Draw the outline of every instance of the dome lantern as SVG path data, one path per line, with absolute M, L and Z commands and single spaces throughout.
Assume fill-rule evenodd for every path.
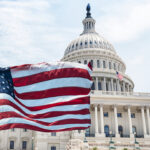
M 90 10 L 91 10 L 90 4 L 88 4 L 86 8 L 87 14 L 86 12 L 86 17 L 83 21 L 82 24 L 83 22 L 84 29 L 83 33 L 80 35 L 84 34 L 89 33 L 96 33 L 95 30 L 95 21 L 91 16 Z

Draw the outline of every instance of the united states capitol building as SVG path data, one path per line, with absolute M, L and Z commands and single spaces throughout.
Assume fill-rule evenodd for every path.
M 66 132 L 51 133 L 37 132 L 25 129 L 13 129 L 5 131 L 0 131 L 0 150 L 8 150 L 12 149 L 17 150 L 109 150 L 113 149 L 120 150 L 135 150 L 139 149 L 144 150 L 150 150 L 150 93 L 140 93 L 134 92 L 134 83 L 130 77 L 126 73 L 126 66 L 123 60 L 118 56 L 116 51 L 111 43 L 97 33 L 95 29 L 95 25 L 96 21 L 92 17 L 90 10 L 90 6 L 88 5 L 85 19 L 83 21 L 83 31 L 80 36 L 71 42 L 67 47 L 61 60 L 62 61 L 76 62 L 86 64 L 89 62 L 91 62 L 93 69 L 92 77 L 94 82 L 92 88 L 90 113 L 91 111 L 91 127 L 85 131 L 81 130 L 70 131 Z M 120 81 L 116 74 L 116 71 L 120 73 L 124 77 Z

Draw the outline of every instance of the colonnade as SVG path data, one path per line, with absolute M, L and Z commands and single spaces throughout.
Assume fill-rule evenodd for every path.
M 117 91 L 128 92 L 132 92 L 133 90 L 133 89 L 130 84 L 124 81 L 120 81 L 119 79 L 112 78 L 100 77 L 96 77 L 94 78 L 95 90 L 111 91 Z
M 94 108 L 95 122 L 95 136 L 105 136 L 104 133 L 105 132 L 104 129 L 104 110 L 103 112 L 104 105 L 100 104 L 94 104 Z M 144 137 L 149 136 L 150 136 L 150 120 L 149 107 L 146 107 L 146 118 L 145 117 L 145 113 L 144 109 L 145 110 L 144 106 L 141 106 L 140 109 L 142 119 L 142 123 L 143 135 Z M 115 133 L 115 137 L 119 137 L 120 136 L 118 130 L 118 124 L 117 109 L 117 105 L 113 105 L 114 121 L 115 128 L 114 129 Z M 134 137 L 133 130 L 132 131 L 133 124 L 132 126 L 131 110 L 131 106 L 127 106 L 128 119 L 129 133 L 129 137 Z M 98 118 L 98 113 L 100 113 L 99 116 L 101 118 Z M 100 125 L 98 123 L 98 120 L 100 120 Z M 98 129 L 99 127 L 99 125 L 100 127 L 100 133 Z M 147 118 L 147 127 L 146 124 L 146 120 Z M 98 107 L 99 109 L 101 111 L 98 111 Z

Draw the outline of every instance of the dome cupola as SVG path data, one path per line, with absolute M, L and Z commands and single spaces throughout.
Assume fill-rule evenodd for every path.
M 84 34 L 89 33 L 96 33 L 95 30 L 95 20 L 91 17 L 90 8 L 91 10 L 90 4 L 88 4 L 86 9 L 87 13 L 86 12 L 86 17 L 83 21 L 82 23 L 83 23 L 84 30 L 82 34 L 80 35 Z

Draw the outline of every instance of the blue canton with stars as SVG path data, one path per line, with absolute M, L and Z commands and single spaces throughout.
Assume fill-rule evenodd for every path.
M 0 93 L 6 93 L 14 98 L 15 98 L 13 84 L 12 78 L 10 70 L 10 68 L 0 68 Z

